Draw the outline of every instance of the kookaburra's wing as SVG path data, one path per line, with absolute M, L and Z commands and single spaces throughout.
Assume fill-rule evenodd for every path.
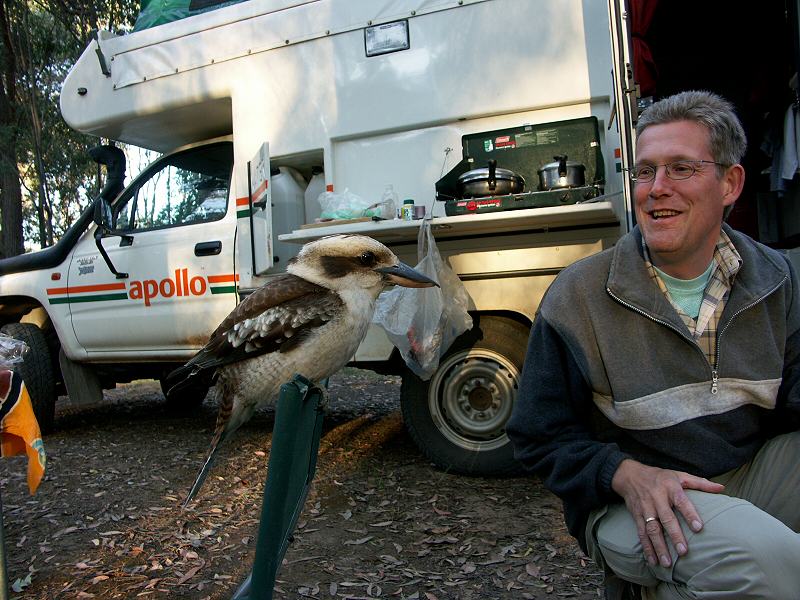
M 315 329 L 329 321 L 343 310 L 343 302 L 337 293 L 291 274 L 284 274 L 250 294 L 216 329 L 205 346 L 186 364 L 172 372 L 167 379 L 168 395 L 186 386 L 194 377 L 208 377 L 216 368 L 267 353 L 286 351 L 295 346 Z
M 286 274 L 254 292 L 243 301 L 217 328 L 204 348 L 187 364 L 200 365 L 204 368 L 215 367 L 275 351 L 285 351 L 294 346 L 314 329 L 326 323 L 342 310 L 343 303 L 339 295 L 327 289 L 290 274 Z

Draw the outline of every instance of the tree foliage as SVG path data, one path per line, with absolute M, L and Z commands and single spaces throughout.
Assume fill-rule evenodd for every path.
M 57 240 L 86 206 L 99 185 L 97 168 L 86 151 L 98 141 L 70 130 L 60 116 L 59 101 L 61 85 L 68 72 L 90 40 L 93 32 L 99 29 L 131 30 L 138 7 L 137 0 L 104 0 L 88 3 L 71 0 L 1 0 L 0 23 L 4 29 L 0 49 L 0 65 L 2 84 L 0 95 L 0 208 L 2 212 L 2 254 L 7 256 L 22 252 L 22 238 L 34 245 L 47 246 Z

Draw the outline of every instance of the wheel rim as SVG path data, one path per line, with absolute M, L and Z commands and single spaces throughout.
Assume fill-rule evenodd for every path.
M 485 349 L 472 349 L 455 353 L 442 362 L 430 382 L 428 395 L 429 409 L 437 428 L 451 442 L 461 447 L 475 451 L 490 451 L 501 447 L 509 442 L 503 428 L 513 409 L 519 380 L 519 371 L 515 364 L 499 353 Z

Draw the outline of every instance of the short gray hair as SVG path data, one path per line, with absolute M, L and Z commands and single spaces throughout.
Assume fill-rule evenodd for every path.
M 637 136 L 641 135 L 649 126 L 669 123 L 677 121 L 691 121 L 705 126 L 709 132 L 710 148 L 714 161 L 726 166 L 740 163 L 747 149 L 747 142 L 744 130 L 732 104 L 717 94 L 706 91 L 685 91 L 660 100 L 649 107 L 642 113 L 636 127 Z M 722 175 L 722 168 L 718 167 L 718 172 Z

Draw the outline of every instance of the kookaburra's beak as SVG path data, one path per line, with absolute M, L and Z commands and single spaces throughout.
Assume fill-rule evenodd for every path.
M 398 264 L 393 266 L 376 268 L 375 271 L 385 274 L 387 279 L 395 284 L 406 287 L 419 288 L 436 286 L 439 287 L 437 283 L 431 279 L 423 275 L 414 269 L 403 263 L 399 262 Z

